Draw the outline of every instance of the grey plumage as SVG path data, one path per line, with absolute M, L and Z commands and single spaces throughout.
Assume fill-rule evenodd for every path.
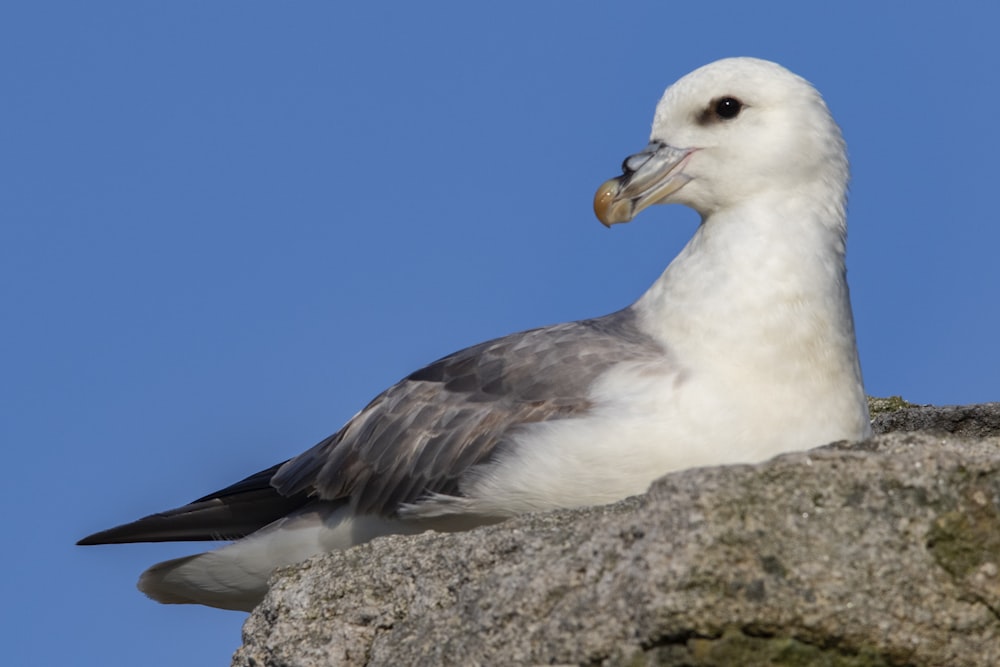
M 357 513 L 395 517 L 400 506 L 433 494 L 460 495 L 458 479 L 471 467 L 489 460 L 501 450 L 507 434 L 520 425 L 578 415 L 589 408 L 588 391 L 595 379 L 615 363 L 663 357 L 663 347 L 637 328 L 633 310 L 628 308 L 602 317 L 555 325 L 512 334 L 463 349 L 416 371 L 379 395 L 337 432 L 300 455 L 183 506 L 85 537 L 79 544 L 92 544 L 154 541 L 235 539 L 249 534 L 314 499 L 347 501 Z
M 607 316 L 521 332 L 476 345 L 443 358 L 414 373 L 378 396 L 340 431 L 282 466 L 270 482 L 286 497 L 308 490 L 324 499 L 350 498 L 354 511 L 392 517 L 400 504 L 414 502 L 428 494 L 459 495 L 458 478 L 471 466 L 487 461 L 503 446 L 505 435 L 517 425 L 577 415 L 589 407 L 587 395 L 592 382 L 613 364 L 644 358 L 662 358 L 662 347 L 637 329 L 631 308 Z

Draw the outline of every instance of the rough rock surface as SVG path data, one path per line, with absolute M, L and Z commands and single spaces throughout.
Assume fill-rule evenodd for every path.
M 656 482 L 646 495 L 609 506 L 526 516 L 466 533 L 389 537 L 343 552 L 323 556 L 277 573 L 271 592 L 245 623 L 244 645 L 233 658 L 236 666 L 419 665 L 830 665 L 1000 665 L 1000 437 L 1000 404 L 951 408 L 916 407 L 876 414 L 876 438 L 783 455 L 762 464 L 693 469 L 669 475 Z

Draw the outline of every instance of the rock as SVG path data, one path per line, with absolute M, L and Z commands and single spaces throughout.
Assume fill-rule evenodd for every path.
M 342 552 L 329 554 L 277 573 L 269 595 L 248 619 L 234 666 L 427 665 L 831 665 L 1000 665 L 1000 438 L 981 436 L 1000 433 L 1000 404 L 954 408 L 908 407 L 876 416 L 876 430 L 896 429 L 861 443 L 843 443 L 781 456 L 761 464 L 692 469 L 665 476 L 645 495 L 608 506 L 526 516 L 466 533 L 388 537 Z
M 915 406 L 900 400 L 891 402 L 888 410 L 875 402 L 873 411 L 873 427 L 876 433 L 884 433 L 896 431 L 939 431 L 970 438 L 979 438 L 1000 435 L 1000 403 L 993 403 L 965 406 Z M 877 400 L 892 401 L 892 399 L 872 399 L 870 406 Z

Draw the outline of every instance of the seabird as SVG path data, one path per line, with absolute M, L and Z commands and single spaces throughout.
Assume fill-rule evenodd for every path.
M 761 461 L 777 453 L 870 436 L 871 429 L 857 351 L 845 269 L 847 159 L 842 135 L 819 93 L 808 82 L 773 62 L 733 57 L 704 66 L 670 85 L 657 106 L 648 147 L 624 160 L 622 174 L 599 187 L 593 206 L 605 225 L 626 222 L 651 204 L 679 203 L 697 210 L 702 220 L 691 240 L 650 288 L 633 305 L 606 316 L 515 333 L 456 352 L 414 372 L 378 396 L 334 434 L 298 456 L 181 507 L 91 535 L 79 544 L 185 540 L 237 540 L 219 549 L 154 565 L 141 576 L 138 588 L 162 603 L 193 603 L 248 611 L 263 599 L 272 570 L 324 552 L 346 548 L 385 534 L 464 529 L 528 512 L 605 503 L 644 492 L 655 477 L 690 466 Z

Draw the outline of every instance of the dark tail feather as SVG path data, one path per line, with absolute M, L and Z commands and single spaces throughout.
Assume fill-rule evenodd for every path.
M 279 464 L 187 505 L 145 517 L 133 522 L 95 533 L 80 540 L 77 545 L 87 545 L 141 542 L 227 540 L 242 538 L 310 502 L 305 492 L 288 497 L 283 496 L 270 486 L 270 479 L 281 465 Z

